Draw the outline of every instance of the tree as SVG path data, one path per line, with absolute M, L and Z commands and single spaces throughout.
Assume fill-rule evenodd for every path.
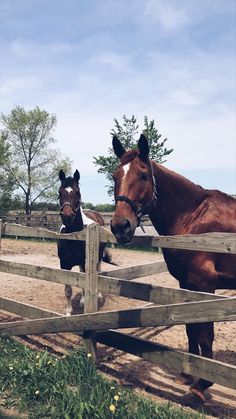
M 55 195 L 57 188 L 56 181 L 57 183 L 59 169 L 62 168 L 66 171 L 70 169 L 71 162 L 66 158 L 62 158 L 58 150 L 53 149 L 52 146 L 56 141 L 51 134 L 55 127 L 56 123 L 56 116 L 48 114 L 45 110 L 41 110 L 38 106 L 28 112 L 22 107 L 16 106 L 9 115 L 1 114 L 1 120 L 3 128 L 0 134 L 1 142 L 7 151 L 6 157 L 1 164 L 1 173 L 3 178 L 11 180 L 14 185 L 15 192 L 23 194 L 24 198 L 26 214 L 30 214 L 32 206 L 38 199 L 52 199 Z
M 153 159 L 159 163 L 163 163 L 167 160 L 163 159 L 174 150 L 172 149 L 167 149 L 165 145 L 167 138 L 161 140 L 162 135 L 160 134 L 155 126 L 154 120 L 149 121 L 147 115 L 144 118 L 144 126 L 142 133 L 149 139 L 150 154 L 150 158 Z M 114 118 L 115 126 L 111 131 L 111 137 L 115 135 L 118 137 L 125 149 L 132 149 L 137 147 L 137 138 L 134 138 L 138 135 L 139 126 L 135 117 L 128 118 L 123 114 L 123 123 L 122 125 Z M 98 168 L 98 173 L 104 173 L 109 182 L 106 186 L 108 189 L 108 195 L 112 196 L 114 192 L 112 175 L 118 165 L 118 158 L 114 155 L 113 148 L 108 148 L 108 156 L 102 156 L 94 157 L 94 163 Z
M 5 175 L 3 171 L 1 169 L 7 161 L 9 154 L 8 150 L 8 146 L 5 140 L 4 135 L 0 137 L 0 213 L 2 213 L 9 210 L 10 207 L 12 203 L 12 197 L 14 188 L 14 184 L 11 178 L 11 177 Z

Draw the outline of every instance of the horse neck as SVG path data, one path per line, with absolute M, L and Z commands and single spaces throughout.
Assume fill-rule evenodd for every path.
M 157 203 L 150 212 L 150 217 L 154 226 L 160 234 L 171 234 L 173 226 L 174 226 L 180 214 L 190 211 L 198 206 L 202 201 L 206 195 L 206 191 L 202 188 L 184 177 L 170 170 L 159 164 L 152 162 L 153 172 L 157 187 Z
M 82 231 L 84 228 L 81 210 L 81 206 L 79 206 L 77 210 L 75 218 L 71 226 L 70 227 L 66 227 L 66 231 L 67 233 L 71 233 L 77 231 Z

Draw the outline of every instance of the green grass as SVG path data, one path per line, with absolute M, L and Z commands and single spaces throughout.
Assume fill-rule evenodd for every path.
M 45 352 L 36 352 L 22 345 L 12 338 L 2 337 L 0 341 L 0 418 L 20 418 L 22 413 L 27 413 L 29 418 L 34 419 L 50 418 L 55 419 L 104 419 L 108 418 L 131 419 L 171 419 L 176 418 L 180 419 L 203 418 L 200 414 L 187 413 L 170 405 L 158 405 L 142 397 L 138 397 L 133 391 L 125 390 L 114 383 L 104 379 L 97 371 L 94 363 L 83 350 L 77 350 L 64 357 L 59 359 Z M 7 409 L 14 409 L 19 415 L 8 415 Z M 1 408 L 5 410 L 1 414 Z

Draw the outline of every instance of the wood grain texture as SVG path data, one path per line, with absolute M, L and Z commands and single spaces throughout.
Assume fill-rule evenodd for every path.
M 182 372 L 225 386 L 231 388 L 236 389 L 236 366 L 195 355 L 170 348 L 170 347 L 151 342 L 112 330 L 105 332 L 99 332 L 97 335 L 98 342 L 132 354 L 151 362 L 159 364 L 175 370 L 180 373 Z
M 81 331 L 97 331 L 101 330 L 153 326 L 198 323 L 203 323 L 211 321 L 236 321 L 236 297 L 231 297 L 224 299 L 187 303 L 158 306 L 136 309 L 110 311 L 79 315 L 68 317 L 64 316 L 60 318 L 33 320 L 0 324 L 0 333 L 16 335 L 35 334 Z

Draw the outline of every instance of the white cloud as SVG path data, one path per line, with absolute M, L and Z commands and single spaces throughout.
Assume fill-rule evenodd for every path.
M 170 1 L 160 0 L 150 0 L 146 3 L 145 14 L 148 18 L 150 18 L 153 23 L 159 24 L 166 30 L 174 30 L 184 25 L 188 22 L 188 14 L 186 13 L 186 9 L 181 8 L 181 3 L 179 2 L 176 4 Z
M 144 115 L 155 120 L 163 138 L 168 137 L 167 148 L 174 148 L 174 153 L 168 157 L 168 166 L 178 171 L 192 169 L 200 170 L 236 168 L 235 155 L 235 90 L 236 86 L 235 55 L 230 48 L 233 33 L 228 30 L 228 17 L 224 20 L 219 12 L 233 11 L 233 2 L 220 0 L 179 1 L 175 0 L 135 1 L 127 2 L 94 2 L 95 8 L 79 15 L 65 14 L 63 31 L 54 33 L 57 17 L 57 8 L 52 20 L 48 19 L 48 29 L 38 33 L 34 26 L 39 30 L 40 21 L 31 25 L 28 32 L 19 29 L 20 25 L 1 41 L 1 109 L 3 113 L 9 112 L 14 105 L 21 105 L 29 109 L 37 105 L 58 116 L 58 125 L 55 135 L 62 153 L 74 160 L 74 167 L 80 169 L 83 176 L 96 174 L 96 169 L 92 162 L 93 155 L 105 155 L 111 144 L 110 132 L 115 117 L 121 121 L 123 114 L 137 116 L 141 130 Z M 216 14 L 220 16 L 221 26 L 211 26 Z M 206 29 L 205 22 L 209 19 L 207 30 L 211 40 L 200 36 Z M 199 24 L 198 31 L 194 32 L 195 23 Z M 24 11 L 24 1 L 19 10 Z M 14 18 L 9 27 L 14 28 Z M 61 8 L 59 18 L 64 14 Z M 70 31 L 70 22 L 74 30 Z
M 93 56 L 90 61 L 95 65 L 103 65 L 109 67 L 107 68 L 112 68 L 117 70 L 128 71 L 130 70 L 131 61 L 131 57 L 128 55 L 123 54 L 119 54 L 112 52 L 104 52 L 100 54 Z

